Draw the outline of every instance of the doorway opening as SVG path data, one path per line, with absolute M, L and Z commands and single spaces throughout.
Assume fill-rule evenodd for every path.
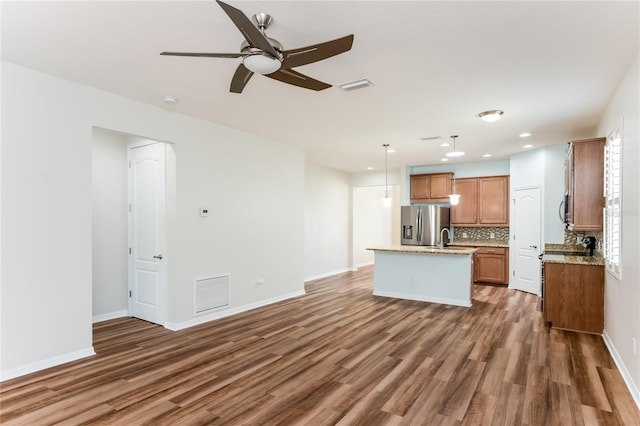
M 92 132 L 92 313 L 94 323 L 125 316 L 139 316 L 130 307 L 131 273 L 129 248 L 131 248 L 129 231 L 130 219 L 128 192 L 128 149 L 132 146 L 156 145 L 162 146 L 166 155 L 164 169 L 166 188 L 164 192 L 166 198 L 164 218 L 171 217 L 171 212 L 175 211 L 175 155 L 171 144 L 103 128 L 93 127 Z M 167 295 L 166 279 L 164 285 L 155 296 L 159 300 L 168 300 Z M 165 321 L 168 308 L 165 302 L 159 320 L 150 320 L 161 324 Z M 150 281 L 146 281 L 145 298 L 151 297 Z M 165 235 L 171 223 L 165 221 L 164 230 Z M 156 253 L 164 256 L 162 261 L 167 262 L 166 253 Z M 164 274 L 168 268 L 164 267 Z M 148 232 L 150 228 L 143 230 Z

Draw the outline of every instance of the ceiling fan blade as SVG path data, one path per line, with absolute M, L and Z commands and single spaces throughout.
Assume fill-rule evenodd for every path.
M 291 69 L 281 69 L 273 73 L 265 75 L 267 77 L 286 83 L 316 91 L 323 90 L 333 86 L 332 85 L 316 80 Z
M 291 68 L 319 61 L 345 52 L 350 50 L 353 43 L 354 35 L 352 34 L 347 36 L 334 40 L 318 44 L 297 49 L 287 50 L 283 52 L 284 58 L 282 68 Z
M 276 58 L 278 58 L 278 53 L 262 33 L 243 12 L 219 0 L 216 0 L 240 31 L 251 46 L 258 48 Z
M 241 63 L 237 68 L 232 79 L 230 87 L 230 92 L 235 93 L 241 93 L 248 82 L 254 73 L 248 69 Z
M 244 55 L 241 53 L 206 53 L 184 52 L 161 52 L 160 55 L 177 56 L 200 57 L 206 57 L 229 58 L 234 58 L 241 57 Z

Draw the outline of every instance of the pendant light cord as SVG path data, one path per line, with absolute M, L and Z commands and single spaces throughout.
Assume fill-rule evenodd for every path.
M 385 198 L 388 198 L 388 150 L 389 144 L 383 144 L 383 146 L 385 150 Z

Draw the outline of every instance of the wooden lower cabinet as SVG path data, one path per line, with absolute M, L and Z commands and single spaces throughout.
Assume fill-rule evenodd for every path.
M 544 306 L 544 319 L 554 328 L 602 334 L 604 323 L 604 266 L 565 264 L 544 262 L 544 283 L 543 288 Z
M 474 256 L 474 282 L 498 284 L 508 284 L 508 252 L 506 248 L 480 247 Z
M 479 283 L 503 285 L 508 285 L 509 256 L 508 252 L 508 248 L 502 247 L 479 247 L 457 246 L 453 243 L 452 247 L 476 248 L 478 250 L 474 253 L 473 264 L 473 283 Z

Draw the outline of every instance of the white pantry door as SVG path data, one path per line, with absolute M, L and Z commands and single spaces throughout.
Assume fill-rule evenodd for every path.
M 166 271 L 164 255 L 166 247 L 165 228 L 165 143 L 157 143 L 136 147 L 129 147 L 128 152 L 129 167 L 128 194 L 129 252 L 129 315 L 164 326 L 167 311 L 166 298 Z
M 515 258 L 515 276 L 511 283 L 511 288 L 539 295 L 541 290 L 540 261 L 537 257 L 541 251 L 540 225 L 541 217 L 540 190 L 536 188 L 518 189 L 514 191 L 514 230 L 511 244 L 514 248 Z

